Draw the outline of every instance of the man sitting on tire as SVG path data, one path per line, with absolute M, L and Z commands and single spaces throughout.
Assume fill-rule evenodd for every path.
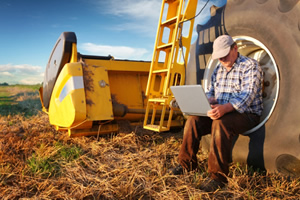
M 232 143 L 234 136 L 241 134 L 254 127 L 258 124 L 263 110 L 262 91 L 263 75 L 260 66 L 256 60 L 243 56 L 238 53 L 237 45 L 229 35 L 221 35 L 214 41 L 213 48 L 212 59 L 218 59 L 220 63 L 213 72 L 207 96 L 211 104 L 211 110 L 207 112 L 208 117 L 192 116 L 188 116 L 184 129 L 183 142 L 178 156 L 180 165 L 171 170 L 171 173 L 175 175 L 182 174 L 184 169 L 188 171 L 197 169 L 197 159 L 196 155 L 199 149 L 199 144 L 202 136 L 212 134 L 208 162 L 208 170 L 210 177 L 200 185 L 200 189 L 210 192 L 222 187 L 227 183 L 227 176 L 229 172 L 229 165 L 231 158 Z

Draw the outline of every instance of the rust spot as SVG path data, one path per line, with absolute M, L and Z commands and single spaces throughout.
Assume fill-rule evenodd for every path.
M 85 89 L 86 91 L 90 91 L 93 92 L 94 90 L 94 86 L 92 76 L 93 78 L 94 73 L 88 69 L 88 66 L 84 65 L 83 66 L 83 76 Z
M 92 77 L 93 77 L 94 73 L 90 70 L 89 71 L 89 66 L 88 66 L 85 64 L 84 63 L 82 68 L 83 70 L 83 77 L 85 93 L 86 105 L 87 105 L 91 106 L 95 104 L 91 99 L 88 99 L 88 97 L 87 93 L 89 92 L 93 92 L 94 90 L 94 85 Z
M 86 104 L 90 106 L 94 105 L 95 104 L 92 100 L 88 99 L 86 99 Z

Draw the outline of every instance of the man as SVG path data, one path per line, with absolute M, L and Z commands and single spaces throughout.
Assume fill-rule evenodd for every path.
M 231 158 L 232 143 L 234 136 L 241 134 L 254 127 L 258 124 L 263 110 L 262 91 L 263 74 L 258 62 L 253 59 L 240 55 L 236 44 L 230 36 L 226 35 L 221 35 L 214 41 L 213 48 L 212 59 L 218 59 L 219 63 L 212 75 L 211 82 L 207 96 L 211 105 L 211 110 L 207 112 L 208 117 L 190 116 L 187 119 L 184 130 L 183 142 L 178 156 L 180 165 L 170 171 L 175 175 L 182 174 L 184 170 L 190 171 L 197 169 L 197 159 L 196 155 L 199 149 L 199 144 L 202 136 L 206 135 L 211 133 L 211 139 L 210 150 L 208 160 L 208 171 L 210 176 L 205 182 L 200 185 L 200 189 L 210 192 L 222 187 L 227 183 L 227 176 L 229 172 L 229 165 Z

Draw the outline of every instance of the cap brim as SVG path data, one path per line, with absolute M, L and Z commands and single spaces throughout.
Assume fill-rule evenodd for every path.
M 229 54 L 230 50 L 231 47 L 228 47 L 228 48 L 217 51 L 213 51 L 212 55 L 212 59 L 217 59 L 227 56 Z

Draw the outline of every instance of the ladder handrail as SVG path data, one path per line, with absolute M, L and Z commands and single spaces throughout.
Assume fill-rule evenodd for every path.
M 185 65 L 187 61 L 190 48 L 194 19 L 189 19 L 196 14 L 195 13 L 197 5 L 197 0 L 178 0 L 163 0 L 162 3 L 161 10 L 152 60 L 150 68 L 146 91 L 146 95 L 148 99 L 144 124 L 144 128 L 160 132 L 163 131 L 169 130 L 172 120 L 173 108 L 170 108 L 169 116 L 165 127 L 164 125 L 165 115 L 173 96 L 170 90 L 170 86 L 179 82 L 180 85 L 184 84 L 185 76 Z M 183 23 L 186 21 L 190 21 L 189 33 L 186 38 L 182 36 Z M 155 121 L 155 115 L 157 107 L 162 110 L 158 126 L 154 125 Z M 165 54 L 165 61 L 163 67 L 158 67 L 159 58 L 163 51 Z M 164 30 L 168 28 L 169 29 L 168 42 L 163 41 L 164 37 Z M 148 124 L 148 117 L 151 105 L 153 110 L 150 124 Z M 183 63 L 178 62 L 178 58 L 180 62 L 180 52 L 183 53 Z M 168 5 L 167 10 L 167 14 L 164 13 L 167 3 Z M 183 45 L 186 49 L 186 52 L 183 51 Z M 162 21 L 164 16 L 166 16 L 165 21 Z

